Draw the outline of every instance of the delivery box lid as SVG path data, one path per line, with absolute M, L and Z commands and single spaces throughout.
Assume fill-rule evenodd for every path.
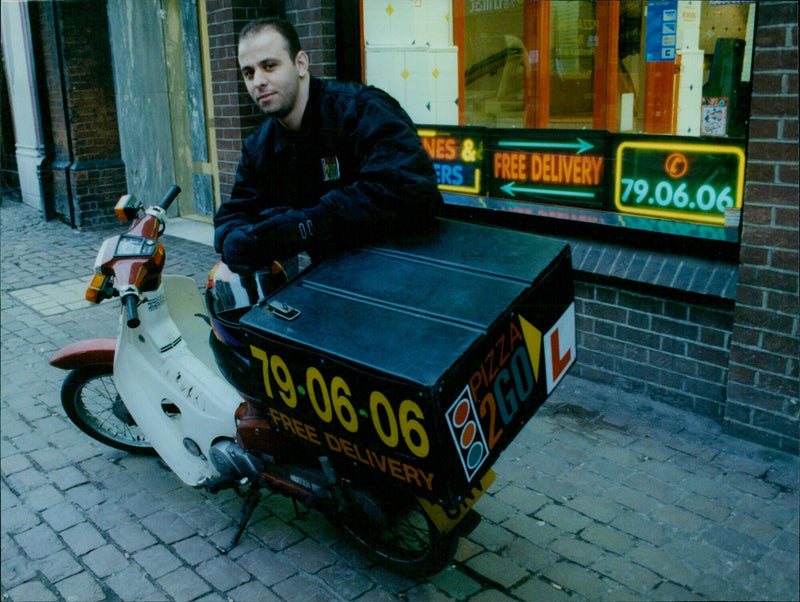
M 293 346 L 316 350 L 319 354 L 428 389 L 434 387 L 444 375 L 538 279 L 545 277 L 548 267 L 569 250 L 565 242 L 532 234 L 448 220 L 439 220 L 435 234 L 348 252 L 311 268 L 242 318 L 241 323 L 247 330 Z

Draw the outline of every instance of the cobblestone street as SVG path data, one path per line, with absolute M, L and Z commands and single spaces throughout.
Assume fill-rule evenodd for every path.
M 495 465 L 496 481 L 475 507 L 484 519 L 468 538 L 461 539 L 455 561 L 439 574 L 419 581 L 394 575 L 363 557 L 322 514 L 312 511 L 298 517 L 290 500 L 271 494 L 261 502 L 240 544 L 226 557 L 213 547 L 230 541 L 243 502 L 231 490 L 215 495 L 183 485 L 158 458 L 129 455 L 91 440 L 66 418 L 58 393 L 66 373 L 49 366 L 46 359 L 57 348 L 79 339 L 115 335 L 119 307 L 114 299 L 95 307 L 82 300 L 97 249 L 107 232 L 78 233 L 59 222 L 44 222 L 31 208 L 5 199 L 0 206 L 2 255 L 1 303 L 2 568 L 2 600 L 236 600 L 473 600 L 798 600 L 798 458 L 727 435 L 710 419 L 568 375 Z M 201 286 L 217 257 L 210 246 L 166 235 L 167 272 L 190 276 Z

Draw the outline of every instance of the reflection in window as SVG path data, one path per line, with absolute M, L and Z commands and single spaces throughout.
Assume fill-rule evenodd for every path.
M 466 102 L 465 113 L 466 124 L 493 127 L 523 127 L 524 79 L 526 52 L 523 42 L 524 2 L 519 0 L 501 3 L 485 2 L 467 2 L 465 6 L 465 98 Z
M 595 17 L 595 3 L 591 1 L 553 2 L 550 6 L 550 34 L 551 38 L 550 59 L 550 91 L 549 95 L 550 117 L 549 126 L 559 128 L 592 127 L 594 104 L 593 80 L 595 56 L 598 41 L 597 24 Z

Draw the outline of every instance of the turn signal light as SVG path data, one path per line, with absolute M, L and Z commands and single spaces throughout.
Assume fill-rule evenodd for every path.
M 131 194 L 126 194 L 121 197 L 115 206 L 115 214 L 119 221 L 126 222 L 133 220 L 138 216 L 143 208 L 142 203 Z
M 111 297 L 113 291 L 110 277 L 100 274 L 95 274 L 86 292 L 85 297 L 87 301 L 97 304 L 106 299 Z

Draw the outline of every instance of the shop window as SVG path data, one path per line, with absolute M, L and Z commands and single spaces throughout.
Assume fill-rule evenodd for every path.
M 755 3 L 726 1 L 630 0 L 362 0 L 366 83 L 381 86 L 398 98 L 414 119 L 422 123 L 489 127 L 593 129 L 633 133 L 702 136 L 741 137 L 745 131 L 755 12 Z

